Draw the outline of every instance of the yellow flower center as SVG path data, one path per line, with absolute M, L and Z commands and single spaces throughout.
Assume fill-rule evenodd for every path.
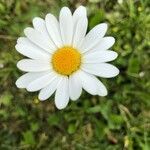
M 72 47 L 66 46 L 64 47 L 63 47 L 59 49 L 53 54 L 52 59 L 52 65 L 54 70 L 60 74 L 65 75 L 69 75 L 78 70 L 81 64 L 81 55 L 78 50 Z

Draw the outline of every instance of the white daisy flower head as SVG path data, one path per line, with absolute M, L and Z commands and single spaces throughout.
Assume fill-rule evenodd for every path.
M 112 37 L 104 37 L 107 30 L 107 23 L 102 23 L 96 26 L 87 34 L 88 20 L 87 21 L 86 7 L 81 6 L 76 9 L 73 15 L 68 7 L 64 7 L 60 10 L 59 22 L 53 14 L 47 14 L 44 20 L 38 17 L 33 19 L 33 28 L 29 27 L 24 30 L 25 37 L 18 38 L 16 46 L 16 50 L 20 53 L 29 58 L 20 60 L 17 64 L 17 67 L 21 70 L 28 73 L 21 76 L 16 82 L 17 88 L 25 88 L 31 92 L 39 91 L 39 100 L 43 101 L 47 99 L 55 92 L 55 104 L 58 109 L 62 109 L 66 107 L 70 99 L 74 101 L 79 99 L 83 89 L 92 95 L 107 96 L 107 89 L 103 84 L 96 76 L 104 78 L 109 78 L 114 77 L 119 74 L 119 70 L 114 66 L 108 63 L 113 60 L 117 58 L 117 53 L 108 49 L 113 45 L 116 40 Z

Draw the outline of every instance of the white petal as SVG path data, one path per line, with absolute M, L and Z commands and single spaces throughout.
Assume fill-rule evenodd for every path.
M 84 38 L 87 30 L 87 26 L 88 24 L 87 15 L 86 8 L 82 6 L 79 6 L 75 11 L 73 15 L 73 24 L 74 28 L 73 30 L 74 34 L 73 39 L 73 46 L 79 49 L 80 49 L 80 46 L 83 41 L 83 36 Z
M 85 71 L 80 71 L 79 74 L 80 74 L 80 78 L 83 89 L 92 95 L 96 95 L 97 93 L 97 85 L 95 83 L 95 78 L 94 80 L 93 75 L 83 72 Z
M 79 6 L 75 11 L 73 15 L 73 21 L 75 25 L 81 17 L 86 17 L 87 15 L 86 8 L 82 6 Z
M 33 91 L 31 92 L 36 91 L 37 91 L 45 87 L 53 81 L 57 76 L 55 72 L 51 72 L 47 74 L 43 76 L 42 76 L 39 78 L 30 83 L 27 87 L 28 92 L 29 91 Z
M 88 22 L 87 18 L 85 17 L 83 17 L 79 19 L 76 25 L 76 28 L 74 28 L 73 45 L 73 46 L 79 48 L 80 51 L 80 46 L 83 41 L 87 30 Z
M 58 85 L 62 79 L 61 77 L 56 77 L 49 85 L 42 89 L 41 90 L 39 94 L 39 100 L 43 101 L 49 98 L 55 91 Z
M 117 69 L 115 66 L 114 66 L 110 64 L 105 63 L 101 63 L 99 64 L 83 64 L 82 66 L 82 70 L 84 70 L 84 71 L 94 75 L 106 78 L 109 78 L 117 76 L 119 73 L 118 67 Z
M 36 16 L 33 20 L 33 25 L 35 29 L 41 33 L 44 37 L 43 41 L 44 40 L 46 40 L 48 43 L 49 41 L 49 43 L 52 47 L 53 49 L 52 50 L 58 49 L 57 48 L 53 42 L 50 36 L 49 35 L 47 30 L 45 21 L 41 18 L 37 17 Z
M 80 80 L 80 76 L 79 76 L 78 72 L 73 74 L 69 77 L 69 94 L 71 99 L 73 100 L 77 100 L 80 96 L 82 92 L 82 85 Z
M 101 39 L 105 34 L 107 30 L 107 24 L 105 23 L 101 23 L 103 24 L 100 24 L 94 27 L 86 36 L 82 44 L 81 50 L 82 48 L 83 52 L 85 52 L 89 50 L 99 43 Z
M 68 90 L 69 84 L 68 77 L 63 77 L 63 78 L 60 84 L 58 85 L 55 96 L 55 104 L 58 109 L 62 109 L 66 107 L 69 101 L 69 88 Z
M 85 71 L 80 71 L 80 76 L 82 85 L 85 90 L 92 95 L 106 96 L 107 94 L 107 90 L 106 88 L 101 81 L 100 81 L 94 76 L 90 74 L 83 72 Z
M 16 82 L 16 86 L 19 88 L 25 88 L 33 81 L 42 76 L 47 74 L 49 72 L 39 72 L 37 73 L 27 73 L 23 75 L 20 77 L 19 78 Z
M 47 14 L 45 19 L 46 23 L 46 26 L 49 34 L 51 38 L 56 45 L 58 47 L 62 47 L 63 43 L 62 45 L 62 41 L 60 31 L 59 24 L 56 18 L 51 14 Z
M 26 38 L 21 38 L 18 43 L 15 47 L 17 51 L 23 55 L 28 57 L 32 59 L 45 59 L 49 60 L 48 59 L 50 60 L 50 55 L 51 57 L 50 53 L 48 53 L 31 42 Z
M 90 51 L 87 52 L 85 53 L 90 53 L 91 50 L 92 52 L 99 51 L 107 50 L 111 47 L 112 47 L 115 42 L 115 39 L 112 37 L 105 37 L 101 39 L 97 45 L 94 46 L 96 47 L 91 48 Z
M 73 28 L 73 21 L 72 14 L 69 8 L 65 7 L 63 7 L 60 12 L 59 20 L 60 22 L 60 27 L 62 40 L 64 45 L 70 45 L 72 44 Z
M 95 78 L 95 83 L 97 86 L 97 95 L 102 96 L 106 96 L 107 94 L 107 90 L 103 83 L 94 76 L 92 77 Z
M 43 33 L 43 30 L 45 33 L 46 26 L 43 25 L 45 25 L 45 21 L 41 18 L 39 17 L 35 17 L 32 22 L 33 22 L 33 25 L 34 29 L 35 29 L 40 32 Z M 45 28 L 45 29 L 44 30 L 44 28 Z
M 24 43 L 25 43 L 27 38 L 23 37 L 19 37 L 17 40 L 17 44 Z
M 49 41 L 47 41 L 43 35 L 44 34 L 40 34 L 42 33 L 32 28 L 29 27 L 25 29 L 24 32 L 28 39 L 32 41 L 33 43 L 42 48 L 46 51 L 50 53 L 52 53 L 54 48 Z
M 22 59 L 24 60 L 20 60 L 17 64 L 17 66 L 20 70 L 28 72 L 37 72 L 50 70 L 51 68 L 50 62 L 42 60 L 38 60 L 26 59 Z
M 82 58 L 83 62 L 84 63 L 97 63 L 108 62 L 113 60 L 117 58 L 118 54 L 116 52 L 108 50 L 104 50 L 106 51 L 98 51 L 94 52 L 90 51 L 90 52 L 86 54 L 85 52 L 85 56 L 84 54 Z

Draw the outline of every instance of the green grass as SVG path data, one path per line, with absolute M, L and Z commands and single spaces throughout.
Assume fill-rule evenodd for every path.
M 100 22 L 107 22 L 109 26 L 107 34 L 115 37 L 116 42 L 112 49 L 119 53 L 119 57 L 113 62 L 120 70 L 120 75 L 112 79 L 104 79 L 102 80 L 108 88 L 109 94 L 105 97 L 92 96 L 84 92 L 79 100 L 75 102 L 70 102 L 67 108 L 60 111 L 55 108 L 54 104 L 53 97 L 44 102 L 39 102 L 37 98 L 37 93 L 30 93 L 25 90 L 17 89 L 15 85 L 16 79 L 23 74 L 16 67 L 16 63 L 23 57 L 15 51 L 16 40 L 19 36 L 23 36 L 23 29 L 28 26 L 32 25 L 31 20 L 36 16 L 44 17 L 48 12 L 58 15 L 59 11 L 62 6 L 69 6 L 73 11 L 80 3 L 80 1 L 70 0 L 71 1 L 63 0 L 0 0 L 0 149 L 3 150 L 46 150 L 50 149 L 55 150 L 104 150 L 150 150 L 150 0 L 88 0 L 90 1 L 82 0 L 81 3 L 87 7 L 89 20 L 89 30 Z

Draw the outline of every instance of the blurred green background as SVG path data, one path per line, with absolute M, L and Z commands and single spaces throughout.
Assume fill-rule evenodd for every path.
M 0 0 L 0 150 L 76 150 L 150 150 L 150 1 L 148 0 L 62 0 Z M 16 67 L 17 61 L 24 57 L 15 51 L 16 40 L 19 36 L 23 36 L 23 30 L 25 27 L 32 26 L 32 20 L 36 15 L 44 18 L 46 14 L 50 12 L 58 16 L 61 6 L 67 6 L 73 10 L 81 4 L 87 7 L 89 22 L 89 30 L 96 25 L 102 22 L 106 22 L 109 27 L 107 34 L 115 37 L 116 42 L 112 49 L 119 53 L 119 57 L 113 62 L 120 70 L 120 75 L 112 79 L 101 79 L 107 87 L 109 92 L 108 96 L 104 97 L 92 96 L 84 92 L 79 100 L 75 102 L 70 102 L 67 108 L 60 111 L 55 108 L 54 104 L 53 97 L 48 100 L 40 103 L 37 98 L 37 93 L 30 93 L 25 90 L 17 89 L 15 85 L 16 79 L 23 74 Z

